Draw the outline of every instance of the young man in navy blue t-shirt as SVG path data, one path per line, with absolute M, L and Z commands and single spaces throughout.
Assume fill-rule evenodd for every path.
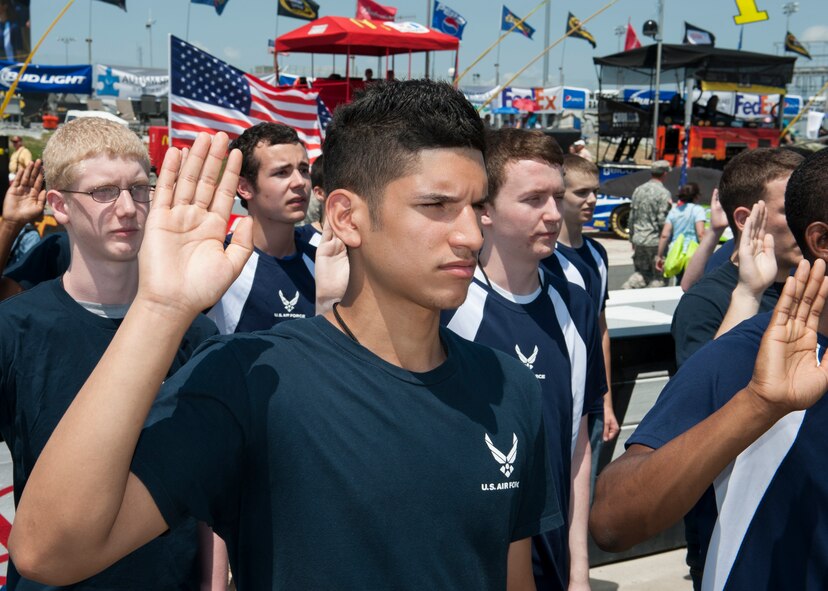
M 806 260 L 815 261 L 809 277 L 807 262 L 801 262 L 794 276 L 788 278 L 773 315 L 760 313 L 702 348 L 683 365 L 630 439 L 626 453 L 604 471 L 597 484 L 591 531 L 601 547 L 618 552 L 657 533 L 690 512 L 697 524 L 701 577 L 697 588 L 723 590 L 760 589 L 824 589 L 828 584 L 828 535 L 823 517 L 828 509 L 828 480 L 819 466 L 828 452 L 828 400 L 822 396 L 828 388 L 826 364 L 819 365 L 828 344 L 828 315 L 823 311 L 828 284 L 824 278 L 828 239 L 828 150 L 813 155 L 794 171 L 787 182 L 785 207 L 788 224 Z
M 562 211 L 562 223 L 554 254 L 543 261 L 543 265 L 557 275 L 585 289 L 592 299 L 598 318 L 599 328 L 608 389 L 604 397 L 603 413 L 591 414 L 589 418 L 589 433 L 592 452 L 592 481 L 597 474 L 597 463 L 602 443 L 618 436 L 619 427 L 613 408 L 611 386 L 611 358 L 610 341 L 605 310 L 608 297 L 608 258 L 606 250 L 599 242 L 583 234 L 583 226 L 591 220 L 594 212 L 599 184 L 599 170 L 593 162 L 572 154 L 565 154 L 563 164 L 564 180 L 566 188 Z
M 44 580 L 63 582 L 87 576 L 191 514 L 201 516 L 225 539 L 238 589 L 532 589 L 531 536 L 562 525 L 556 484 L 550 472 L 539 384 L 519 361 L 440 329 L 439 310 L 458 307 L 466 296 L 482 241 L 473 207 L 486 195 L 483 125 L 472 105 L 450 85 L 420 80 L 373 84 L 358 100 L 337 109 L 325 140 L 327 198 L 325 214 L 336 236 L 349 248 L 350 280 L 340 304 L 322 317 L 283 324 L 263 333 L 222 336 L 163 386 L 149 426 L 141 432 L 172 348 L 188 319 L 217 299 L 242 268 L 252 249 L 251 224 L 243 219 L 225 250 L 223 233 L 240 165 L 240 153 L 232 150 L 219 180 L 227 136 L 199 136 L 182 167 L 179 153 L 171 148 L 162 168 L 142 253 L 142 281 L 138 296 L 112 346 L 44 452 L 30 482 L 32 493 L 23 499 L 11 545 L 17 561 Z M 157 450 L 173 446 L 176 457 L 160 455 Z M 80 475 L 68 463 L 82 464 Z
M 138 290 L 138 256 L 153 190 L 149 183 L 149 161 L 146 150 L 134 133 L 120 125 L 98 118 L 83 118 L 65 125 L 48 141 L 43 155 L 47 198 L 57 220 L 66 228 L 71 255 L 69 268 L 57 278 L 48 280 L 0 304 L 0 430 L 13 458 L 14 500 L 18 502 L 41 452 L 62 417 L 114 337 Z M 173 530 L 71 589 L 112 589 L 137 590 L 149 587 L 171 591 L 201 588 L 197 524 L 189 519 Z M 180 368 L 202 341 L 217 334 L 214 324 L 200 314 L 185 328 L 161 372 L 166 375 Z M 42 585 L 21 577 L 12 559 L 8 571 L 8 588 L 20 590 L 44 589 Z M 85 470 L 84 464 L 73 459 L 67 462 L 77 473 Z M 43 178 L 30 180 L 33 196 L 38 193 Z M 119 395 L 117 383 L 107 385 L 111 396 Z M 205 527 L 203 540 L 210 540 Z M 176 453 L 173 448 L 158 453 Z
M 312 317 L 315 313 L 314 259 L 316 250 L 296 230 L 295 225 L 304 219 L 310 197 L 310 166 L 306 149 L 295 130 L 283 124 L 269 122 L 258 124 L 248 129 L 232 142 L 231 148 L 238 148 L 244 157 L 238 191 L 242 204 L 249 212 L 253 227 L 254 251 L 237 279 L 208 314 L 223 334 L 267 329 L 285 320 Z
M 568 584 L 588 584 L 587 529 L 590 479 L 590 454 L 586 415 L 601 411 L 601 399 L 606 387 L 595 311 L 585 290 L 553 275 L 538 265 L 551 254 L 562 223 L 560 211 L 564 192 L 561 151 L 555 140 L 541 132 L 511 129 L 487 132 L 488 197 L 479 208 L 484 244 L 467 299 L 459 309 L 443 314 L 446 325 L 459 335 L 517 357 L 530 370 L 542 387 L 550 460 L 560 482 L 568 484 L 562 488 L 561 503 L 570 516 L 569 536 L 565 527 L 534 539 L 535 579 L 539 589 L 566 589 Z

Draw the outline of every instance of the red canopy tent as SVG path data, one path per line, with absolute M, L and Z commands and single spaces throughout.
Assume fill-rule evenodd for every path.
M 381 57 L 409 53 L 409 74 L 410 72 L 410 55 L 415 52 L 455 50 L 455 72 L 460 39 L 435 31 L 417 23 L 372 21 L 338 16 L 326 16 L 310 22 L 277 38 L 275 42 L 275 53 L 285 52 L 357 55 Z M 350 58 L 346 62 L 346 81 L 315 80 L 313 86 L 319 90 L 325 103 L 332 109 L 340 102 L 350 101 L 351 87 L 361 87 L 362 79 L 350 80 Z

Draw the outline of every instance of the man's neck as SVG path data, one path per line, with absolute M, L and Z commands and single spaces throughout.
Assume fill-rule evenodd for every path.
M 360 344 L 388 363 L 413 372 L 425 372 L 435 369 L 447 359 L 439 337 L 439 311 L 425 308 L 409 301 L 400 301 L 399 297 L 379 295 L 366 282 L 354 279 L 352 270 L 352 279 L 337 310 L 342 320 Z M 332 312 L 326 312 L 325 318 L 343 332 L 348 334 Z
M 539 262 L 535 260 L 521 259 L 517 257 L 510 257 L 492 245 L 485 243 L 479 257 L 479 263 L 489 280 L 513 295 L 529 295 L 536 291 L 540 285 L 538 270 Z
M 568 223 L 565 220 L 561 227 L 557 242 L 566 246 L 573 248 L 580 248 L 583 244 L 582 229 L 582 225 L 578 223 Z
M 98 262 L 90 263 L 73 250 L 71 262 L 69 268 L 63 276 L 63 286 L 66 292 L 77 301 L 108 305 L 130 305 L 137 293 L 138 281 L 138 260 L 119 262 Z
M 253 243 L 256 248 L 269 255 L 278 258 L 283 258 L 295 254 L 296 248 L 294 236 L 294 227 L 291 223 L 275 222 L 269 222 L 261 223 L 263 221 L 254 216 L 253 221 Z

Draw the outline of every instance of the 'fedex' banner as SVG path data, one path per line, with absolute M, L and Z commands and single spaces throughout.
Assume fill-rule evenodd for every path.
M 34 65 L 30 64 L 23 74 L 16 91 L 25 92 L 91 94 L 92 88 L 91 80 L 92 76 L 92 65 L 46 66 Z M 11 87 L 23 64 L 0 61 L 0 90 Z
M 521 88 L 509 87 L 503 88 L 500 94 L 500 107 L 513 107 L 515 99 L 528 99 L 534 103 L 534 111 L 541 113 L 559 113 L 565 109 L 574 110 L 582 110 L 587 107 L 588 91 L 584 89 L 557 86 L 546 88 Z

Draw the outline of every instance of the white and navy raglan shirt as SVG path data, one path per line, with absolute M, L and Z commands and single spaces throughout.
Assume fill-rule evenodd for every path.
M 314 264 L 316 248 L 300 238 L 298 231 L 294 237 L 297 252 L 289 257 L 275 258 L 255 248 L 240 275 L 218 302 L 207 314 L 215 323 L 221 334 L 228 334 L 269 329 L 278 323 L 288 320 L 315 316 L 315 295 Z
M 825 467 L 828 450 L 828 397 L 824 397 L 810 409 L 788 414 L 738 456 L 715 480 L 693 509 L 703 565 L 703 590 L 785 589 L 812 590 L 828 588 L 828 476 Z M 761 339 L 770 319 L 770 312 L 751 318 L 701 349 L 688 360 L 663 390 L 657 402 L 627 443 L 659 448 L 707 418 L 723 406 L 750 381 Z M 822 358 L 828 339 L 819 335 L 816 359 Z
M 573 453 L 581 418 L 585 413 L 603 411 L 602 397 L 607 389 L 596 316 L 589 297 L 583 290 L 540 269 L 541 285 L 536 292 L 527 296 L 516 296 L 490 283 L 478 266 L 464 303 L 457 310 L 443 312 L 442 323 L 462 337 L 500 350 L 516 357 L 536 376 L 542 388 L 547 426 L 559 436 L 564 433 L 567 444 L 563 448 Z
M 608 297 L 608 255 L 603 245 L 588 236 L 584 236 L 582 247 L 576 248 L 558 243 L 553 254 L 542 261 L 542 265 L 553 274 L 579 286 L 587 291 L 593 301 L 596 311 L 604 311 Z

